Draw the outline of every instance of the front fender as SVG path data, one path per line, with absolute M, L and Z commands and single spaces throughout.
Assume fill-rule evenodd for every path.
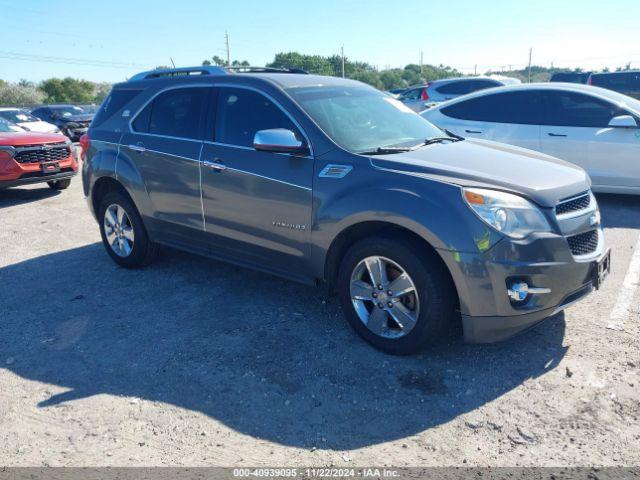
M 334 192 L 330 195 L 317 195 L 312 230 L 312 261 L 317 278 L 325 278 L 326 258 L 332 244 L 341 232 L 363 222 L 382 222 L 407 229 L 421 237 L 437 250 L 477 253 L 490 249 L 501 237 L 479 220 L 463 201 L 460 187 L 452 184 L 396 173 L 387 172 L 383 183 L 373 183 L 365 178 L 350 184 L 343 190 Z

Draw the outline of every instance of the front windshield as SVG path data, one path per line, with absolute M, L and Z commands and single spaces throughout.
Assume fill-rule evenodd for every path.
M 75 115 L 79 115 L 84 114 L 84 112 L 81 108 L 73 106 L 68 106 L 70 107 L 60 107 L 53 109 L 56 114 L 62 117 L 69 117 Z
M 0 117 L 10 122 L 15 123 L 30 122 L 34 122 L 38 121 L 36 118 L 27 112 L 22 110 L 0 110 Z
M 421 144 L 430 138 L 444 136 L 442 131 L 415 113 L 399 101 L 372 88 L 364 86 L 316 86 L 312 87 L 298 87 L 287 90 L 297 102 L 335 143 L 346 150 L 355 153 L 364 152 L 387 147 L 411 147 Z
M 0 132 L 12 132 L 16 131 L 12 128 L 11 129 L 11 124 L 2 118 L 0 118 Z

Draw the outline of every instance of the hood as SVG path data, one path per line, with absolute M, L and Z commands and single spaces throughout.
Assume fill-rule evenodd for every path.
M 47 134 L 31 132 L 12 133 L 10 132 L 0 132 L 0 146 L 19 146 L 39 144 L 56 143 L 66 142 L 69 140 L 64 135 L 58 134 Z
M 79 115 L 74 115 L 63 117 L 59 117 L 59 120 L 63 122 L 89 122 L 93 119 L 94 115 L 95 114 L 77 114 Z
M 429 145 L 410 152 L 371 157 L 374 166 L 410 173 L 464 186 L 473 186 L 498 189 L 521 194 L 543 207 L 553 207 L 561 200 L 590 189 L 590 181 L 585 171 L 577 166 L 541 153 L 501 143 L 472 139 L 462 141 Z
M 19 122 L 18 125 L 27 129 L 32 132 L 49 133 L 54 131 L 58 128 L 56 126 L 46 122 L 42 121 L 36 121 L 34 122 Z

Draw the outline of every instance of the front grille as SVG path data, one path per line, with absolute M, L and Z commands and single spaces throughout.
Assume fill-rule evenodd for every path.
M 18 163 L 35 163 L 55 161 L 60 161 L 68 158 L 71 154 L 69 146 L 63 143 L 60 144 L 54 144 L 45 146 L 44 149 L 42 145 L 23 147 L 19 148 L 14 158 Z
M 597 248 L 599 240 L 599 235 L 598 230 L 591 230 L 583 233 L 567 237 L 568 244 L 573 255 L 577 256 L 586 255 L 595 252 Z
M 562 215 L 570 213 L 577 211 L 583 210 L 589 207 L 591 203 L 591 196 L 589 192 L 585 192 L 579 196 L 570 199 L 559 203 L 556 207 L 556 215 Z

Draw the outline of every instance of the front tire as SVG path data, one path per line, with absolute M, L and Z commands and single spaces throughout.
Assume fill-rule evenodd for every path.
M 353 245 L 342 259 L 339 271 L 337 286 L 342 307 L 348 322 L 361 337 L 378 349 L 391 354 L 402 355 L 412 354 L 441 339 L 447 328 L 453 324 L 455 303 L 455 289 L 445 267 L 435 253 L 427 249 L 421 244 L 399 235 L 390 234 L 366 238 Z
M 52 190 L 59 191 L 67 189 L 70 185 L 71 183 L 71 179 L 63 179 L 59 180 L 55 180 L 47 182 L 47 184 Z
M 121 192 L 110 192 L 105 195 L 100 202 L 98 219 L 100 227 L 100 231 L 104 247 L 111 258 L 118 264 L 126 268 L 136 268 L 148 265 L 156 259 L 159 248 L 158 244 L 150 240 L 139 213 L 129 198 Z

